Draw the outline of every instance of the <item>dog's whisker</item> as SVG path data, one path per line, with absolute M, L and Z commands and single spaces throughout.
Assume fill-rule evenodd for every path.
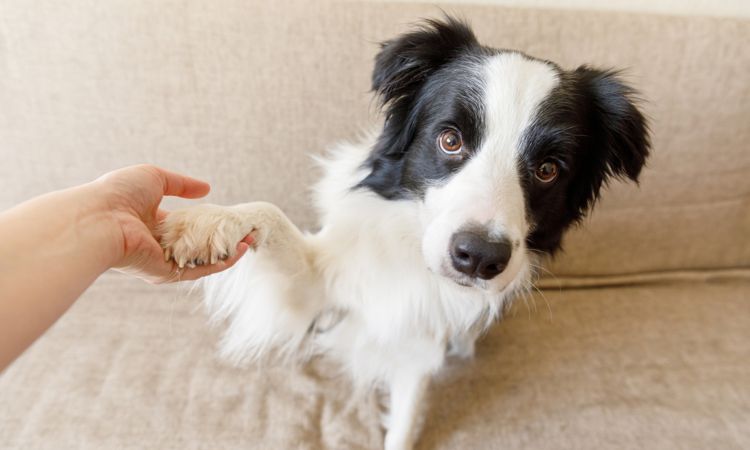
M 549 320 L 551 321 L 553 320 L 552 313 L 552 309 L 550 304 L 548 300 L 542 291 L 533 283 L 531 285 L 540 295 L 544 301 L 547 307 L 549 316 Z

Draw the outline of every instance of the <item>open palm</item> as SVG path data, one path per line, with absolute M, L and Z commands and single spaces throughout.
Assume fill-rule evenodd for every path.
M 194 279 L 229 268 L 247 251 L 249 241 L 239 242 L 235 257 L 210 265 L 180 270 L 173 261 L 165 261 L 163 250 L 159 243 L 157 226 L 169 213 L 159 208 L 163 196 L 176 196 L 184 198 L 199 198 L 204 196 L 210 191 L 210 186 L 204 182 L 150 165 L 141 165 L 124 168 L 107 174 L 96 181 L 104 191 L 107 203 L 106 208 L 111 214 L 120 243 L 121 253 L 118 257 L 115 267 L 119 270 L 133 274 L 154 283 Z

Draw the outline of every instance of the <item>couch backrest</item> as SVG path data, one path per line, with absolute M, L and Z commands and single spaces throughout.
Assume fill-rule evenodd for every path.
M 376 43 L 400 33 L 420 17 L 440 16 L 441 11 L 428 5 L 307 2 L 248 2 L 241 0 L 151 2 L 146 0 L 122 2 L 47 2 L 44 8 L 30 9 L 26 2 L 10 0 L 0 6 L 3 25 L 0 31 L 0 209 L 45 191 L 89 180 L 102 172 L 133 163 L 150 162 L 202 177 L 214 184 L 209 202 L 232 203 L 260 199 L 276 202 L 304 227 L 315 227 L 306 189 L 318 175 L 309 156 L 338 140 L 353 138 L 375 121 L 376 110 L 368 90 Z M 483 44 L 522 50 L 572 69 L 580 64 L 627 68 L 626 76 L 648 101 L 642 105 L 652 122 L 654 151 L 640 186 L 613 183 L 585 225 L 571 233 L 551 269 L 558 275 L 591 276 L 662 271 L 750 266 L 750 51 L 750 28 L 748 20 L 471 6 L 448 8 L 469 20 Z

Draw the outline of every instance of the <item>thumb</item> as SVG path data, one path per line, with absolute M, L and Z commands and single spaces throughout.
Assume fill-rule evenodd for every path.
M 203 181 L 181 174 L 157 167 L 157 172 L 162 180 L 163 190 L 163 194 L 169 196 L 176 196 L 184 198 L 201 198 L 208 194 L 210 190 L 210 185 Z

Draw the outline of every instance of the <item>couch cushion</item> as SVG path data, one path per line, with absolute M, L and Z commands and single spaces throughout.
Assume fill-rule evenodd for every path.
M 749 448 L 750 434 L 746 419 L 750 416 L 750 307 L 747 280 L 673 285 L 557 291 L 544 291 L 544 296 L 517 302 L 502 324 L 496 325 L 480 344 L 474 362 L 453 362 L 434 384 L 420 449 L 544 448 L 585 449 L 658 448 L 662 449 Z M 153 287 L 109 273 L 90 290 L 55 327 L 0 376 L 0 448 L 69 449 L 149 448 L 170 449 L 376 449 L 383 445 L 375 394 L 354 395 L 348 382 L 323 363 L 313 368 L 260 367 L 232 368 L 215 357 L 216 332 L 209 331 L 195 297 L 187 295 L 187 287 Z
M 23 0 L 9 0 L 0 7 L 0 149 L 1 209 L 37 193 L 89 180 L 104 171 L 139 162 L 151 162 L 206 178 L 215 187 L 208 200 L 221 204 L 263 199 L 280 204 L 299 225 L 316 227 L 306 189 L 317 176 L 308 155 L 318 153 L 335 140 L 355 137 L 359 129 L 373 123 L 374 107 L 368 89 L 376 42 L 393 36 L 421 17 L 441 15 L 439 10 L 429 5 L 313 2 L 221 0 L 205 3 L 177 0 L 165 3 L 139 0 L 124 2 L 47 2 L 31 10 Z M 577 11 L 529 10 L 464 5 L 448 8 L 472 22 L 481 41 L 493 46 L 517 48 L 572 68 L 581 63 L 628 68 L 626 77 L 643 92 L 645 112 L 652 118 L 654 154 L 638 188 L 614 183 L 585 227 L 571 234 L 552 271 L 559 275 L 604 275 L 673 270 L 750 266 L 750 178 L 746 173 L 750 164 L 750 101 L 750 54 L 744 44 L 750 40 L 748 20 Z

